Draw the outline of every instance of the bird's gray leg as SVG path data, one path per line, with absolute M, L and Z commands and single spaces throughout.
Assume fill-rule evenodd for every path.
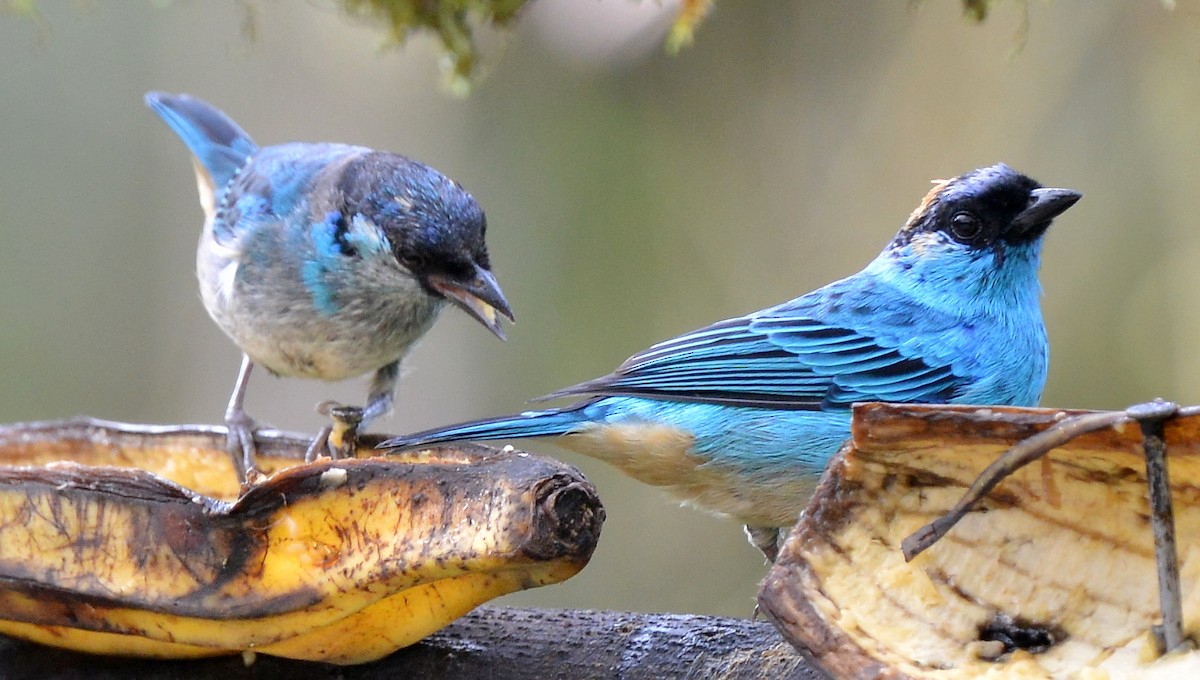
M 768 561 L 773 564 L 778 556 L 780 545 L 785 537 L 783 531 L 776 527 L 766 527 L 745 525 L 744 530 L 751 544 L 762 552 Z M 752 621 L 758 621 L 760 610 L 759 606 L 756 602 L 752 614 Z
M 244 353 L 236 382 L 225 413 L 225 424 L 227 428 L 227 449 L 232 458 L 234 468 L 240 484 L 244 486 L 251 475 L 257 472 L 255 467 L 256 449 L 253 434 L 258 424 L 244 411 L 243 405 L 247 384 L 254 365 L 252 360 Z
M 371 420 L 387 414 L 392 410 L 396 385 L 399 377 L 400 363 L 396 361 L 381 368 L 375 374 L 371 383 L 367 404 L 362 413 L 362 426 L 365 427 Z
M 778 555 L 780 545 L 783 535 L 777 527 L 763 527 L 746 525 L 744 529 L 749 541 L 762 552 L 769 562 L 774 563 Z
M 394 399 L 394 392 L 399 376 L 399 360 L 377 370 L 372 380 L 367 405 L 360 410 L 328 402 L 323 403 L 317 408 L 322 414 L 331 416 L 335 422 L 322 428 L 314 438 L 306 453 L 305 462 L 312 462 L 320 455 L 327 454 L 335 459 L 352 456 L 354 452 L 354 437 L 357 430 L 365 427 L 370 421 L 391 411 Z M 339 437 L 340 442 L 333 442 L 330 435 L 336 430 L 343 434 L 350 425 L 355 429 L 349 431 L 348 442 Z

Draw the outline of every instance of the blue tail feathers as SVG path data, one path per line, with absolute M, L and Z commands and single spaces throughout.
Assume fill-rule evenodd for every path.
M 435 444 L 468 440 L 512 439 L 561 435 L 569 433 L 581 424 L 590 420 L 578 406 L 561 409 L 527 412 L 520 414 L 473 421 L 424 431 L 391 439 L 380 444 L 379 448 L 410 449 Z
M 218 187 L 226 185 L 247 160 L 258 148 L 249 135 L 225 114 L 203 101 L 185 94 L 175 95 L 159 92 L 150 92 L 145 95 L 145 103 L 157 113 L 182 140 L 211 176 L 213 183 Z

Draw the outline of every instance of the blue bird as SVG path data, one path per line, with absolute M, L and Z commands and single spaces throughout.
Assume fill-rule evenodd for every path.
M 505 338 L 497 315 L 514 316 L 491 270 L 485 239 L 486 218 L 475 200 L 457 183 L 428 166 L 399 155 L 345 144 L 291 143 L 261 148 L 233 121 L 211 105 L 190 96 L 150 92 L 144 100 L 183 141 L 193 155 L 201 204 L 206 217 L 197 252 L 197 273 L 204 306 L 217 324 L 245 353 L 225 416 L 230 453 L 241 483 L 255 470 L 254 420 L 243 411 L 245 388 L 254 364 L 260 364 L 273 374 L 336 381 L 374 372 L 362 418 L 365 423 L 390 411 L 401 359 L 434 322 L 447 301 L 459 306 L 501 339 Z M 310 457 L 326 449 L 329 427 L 323 429 L 309 450 Z
M 1077 191 L 1048 188 L 998 163 L 936 184 L 883 251 L 863 271 L 782 304 L 708 326 L 656 345 L 630 358 L 612 374 L 552 393 L 545 398 L 585 395 L 575 405 L 447 426 L 389 440 L 383 447 L 410 448 L 460 440 L 560 436 L 563 446 L 607 462 L 642 482 L 663 487 L 685 502 L 744 522 L 751 541 L 773 560 L 780 529 L 792 526 L 828 461 L 850 435 L 850 405 L 866 401 L 1030 405 L 1038 403 L 1048 370 L 1048 343 L 1040 311 L 1037 273 L 1043 237 L 1052 220 L 1082 197 Z

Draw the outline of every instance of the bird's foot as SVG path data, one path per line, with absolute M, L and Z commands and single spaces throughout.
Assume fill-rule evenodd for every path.
M 227 450 L 231 457 L 240 486 L 244 489 L 258 481 L 261 475 L 256 466 L 256 444 L 254 438 L 254 432 L 258 427 L 257 422 L 242 410 L 238 409 L 227 412 L 225 420 L 227 431 Z
M 781 529 L 774 527 L 746 526 L 744 528 L 747 537 L 753 546 L 759 549 L 770 563 L 774 563 L 778 555 L 779 550 L 786 535 Z
M 331 418 L 331 424 L 324 426 L 314 438 L 305 455 L 305 462 L 312 462 L 321 456 L 328 456 L 335 459 L 354 457 L 356 451 L 357 431 L 363 419 L 363 411 L 361 407 L 349 406 L 327 401 L 317 406 L 318 412 Z

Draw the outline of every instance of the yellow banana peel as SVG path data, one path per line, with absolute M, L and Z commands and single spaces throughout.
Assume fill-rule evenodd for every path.
M 259 433 L 259 467 L 268 476 L 240 496 L 221 430 L 200 428 L 144 428 L 82 420 L 0 427 L 0 633 L 91 653 L 177 658 L 251 652 L 341 664 L 368 662 L 421 639 L 483 602 L 509 592 L 565 581 L 587 565 L 605 515 L 592 487 L 573 467 L 518 451 L 475 446 L 433 449 L 387 457 L 299 463 L 308 442 L 284 434 Z
M 854 406 L 853 437 L 830 465 L 759 592 L 759 606 L 788 639 L 811 654 L 835 677 L 937 678 L 1200 678 L 1200 655 L 1193 647 L 1163 655 L 1151 630 L 1161 617 L 1141 431 L 1136 425 L 1104 429 L 1079 436 L 1004 480 L 940 541 L 908 563 L 901 552 L 902 540 L 952 507 L 986 467 L 1012 445 L 1059 423 L 1067 413 L 1049 409 L 862 404 Z M 1185 636 L 1200 638 L 1200 417 L 1179 417 L 1165 423 L 1182 586 Z

